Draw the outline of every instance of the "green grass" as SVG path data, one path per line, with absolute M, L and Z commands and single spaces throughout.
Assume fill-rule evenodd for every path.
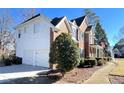
M 117 65 L 110 73 L 110 75 L 123 76 L 124 76 L 124 59 L 116 59 L 117 63 Z

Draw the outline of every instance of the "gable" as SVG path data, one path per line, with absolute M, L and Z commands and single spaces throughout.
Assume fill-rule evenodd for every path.
M 41 20 L 48 22 L 46 23 L 50 23 L 51 20 L 46 16 L 42 14 L 37 14 L 39 15 L 36 15 L 31 18 L 30 18 L 16 26 L 15 29 L 17 29 L 24 26 L 28 24 L 34 23 L 36 21 L 43 21 Z
M 52 19 L 51 23 L 55 26 L 58 24 L 59 24 L 59 22 L 65 17 L 59 17 L 61 18 L 55 17 L 57 18 Z
M 78 27 L 79 26 L 80 26 L 85 18 L 85 16 L 81 16 L 83 17 L 79 17 L 71 20 L 71 22 L 75 21 Z
M 81 32 L 85 32 L 86 28 L 87 30 L 88 24 L 87 17 L 85 17 L 83 21 L 79 27 Z
M 68 33 L 69 31 L 69 29 L 65 20 L 64 19 L 61 23 L 61 25 L 60 23 L 57 27 L 60 31 L 64 33 Z

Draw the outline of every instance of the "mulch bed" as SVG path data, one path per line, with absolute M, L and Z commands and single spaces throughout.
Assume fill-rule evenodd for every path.
M 66 73 L 64 76 L 65 77 L 63 77 L 58 81 L 55 83 L 61 83 L 59 84 L 64 83 L 75 83 L 79 84 L 84 82 L 86 80 L 90 78 L 88 77 L 92 77 L 91 76 L 94 72 L 100 68 L 102 67 L 100 66 L 94 66 L 96 67 L 88 68 L 75 68 L 75 69 L 71 71 Z
M 109 75 L 109 79 L 112 85 L 113 84 L 124 84 L 124 76 L 117 76 Z
M 20 78 L 12 80 L 8 81 L 10 82 L 5 82 L 2 84 L 47 84 L 56 83 L 58 84 L 71 83 L 79 84 L 84 82 L 86 80 L 90 78 L 93 73 L 102 67 L 103 66 L 94 66 L 96 67 L 88 68 L 76 68 L 71 71 L 66 73 L 63 78 L 62 76 L 61 78 L 61 74 L 55 71 L 51 72 L 48 74 L 48 72 L 40 73 L 39 72 L 38 76 L 32 77 L 28 77 Z

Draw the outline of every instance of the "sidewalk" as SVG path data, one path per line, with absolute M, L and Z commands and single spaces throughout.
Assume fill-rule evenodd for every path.
M 110 84 L 110 82 L 108 78 L 108 75 L 110 72 L 115 66 L 115 64 L 111 62 L 108 63 L 108 64 L 94 73 L 89 79 L 84 82 L 84 84 Z

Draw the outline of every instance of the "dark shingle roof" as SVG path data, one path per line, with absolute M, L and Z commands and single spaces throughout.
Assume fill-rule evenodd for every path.
M 56 18 L 52 19 L 51 23 L 55 26 L 65 17 L 59 17 L 61 18 L 55 17 Z
M 85 31 L 90 31 L 92 29 L 92 25 L 91 25 L 87 27 Z
M 85 17 L 86 16 L 81 16 L 83 17 L 80 17 L 70 20 L 73 21 L 75 20 L 76 23 L 79 27 L 83 21 Z
M 36 14 L 38 15 L 33 16 L 25 21 L 20 24 L 22 24 L 26 22 L 39 16 L 40 16 L 40 14 Z

